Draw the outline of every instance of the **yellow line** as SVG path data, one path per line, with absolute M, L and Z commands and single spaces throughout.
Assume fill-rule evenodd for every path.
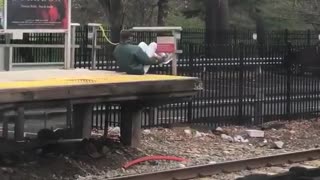
M 162 75 L 142 75 L 144 76 L 139 75 L 135 76 L 136 75 L 109 75 L 107 76 L 97 75 L 95 76 L 72 77 L 62 78 L 55 78 L 40 80 L 20 81 L 16 81 L 4 82 L 0 83 L 0 90 L 3 89 L 29 88 L 43 87 L 64 86 L 79 85 L 102 84 L 118 83 L 137 82 L 151 81 L 174 80 L 183 79 L 183 77 L 176 76 Z

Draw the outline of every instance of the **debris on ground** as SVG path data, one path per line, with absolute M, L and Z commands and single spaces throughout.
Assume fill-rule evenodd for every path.
M 183 164 L 179 164 L 178 167 L 181 168 L 185 168 L 187 166 Z
M 198 137 L 206 136 L 205 135 L 204 133 L 201 133 L 197 131 L 196 130 L 195 135 L 196 139 Z
M 227 132 L 226 132 L 220 127 L 217 128 L 213 130 L 212 129 L 212 133 L 216 135 L 227 134 Z
M 274 147 L 278 149 L 282 149 L 284 145 L 284 142 L 280 141 L 276 141 L 275 143 L 274 141 Z
M 235 142 L 249 143 L 248 142 L 250 141 L 248 139 L 244 139 L 242 136 L 238 135 L 234 137 Z
M 246 130 L 247 134 L 248 132 L 249 137 L 254 138 L 263 138 L 264 136 L 264 131 L 258 130 Z
M 185 129 L 184 131 L 186 135 L 192 135 L 192 133 L 190 129 Z
M 288 122 L 282 121 L 270 121 L 272 122 L 268 122 L 261 125 L 261 130 L 270 130 L 274 129 L 275 130 L 282 129 L 286 127 L 286 123 Z
M 152 132 L 148 129 L 144 129 L 146 130 L 143 130 L 143 134 L 146 135 L 152 134 L 150 133 Z
M 199 128 L 190 126 L 165 128 L 155 128 L 143 130 L 142 137 L 141 147 L 137 149 L 122 146 L 120 139 L 120 128 L 116 127 L 109 127 L 108 131 L 98 130 L 93 130 L 92 138 L 81 142 L 70 144 L 57 144 L 33 150 L 22 152 L 9 153 L 0 155 L 0 176 L 3 179 L 33 179 L 37 180 L 44 179 L 106 179 L 113 177 L 180 168 L 188 167 L 198 165 L 213 164 L 228 161 L 278 154 L 286 152 L 311 149 L 320 146 L 320 122 L 316 119 L 308 120 L 290 121 L 283 123 L 279 123 L 284 125 L 270 126 L 263 129 L 264 137 L 251 137 L 246 130 L 259 130 L 263 128 L 259 127 L 250 127 L 250 129 L 243 126 L 234 126 L 215 128 Z M 156 155 L 180 157 L 189 160 L 186 162 L 166 161 L 145 161 L 135 165 L 127 169 L 123 169 L 123 165 L 133 160 L 148 156 L 158 156 Z M 52 133 L 51 130 L 48 134 L 44 133 L 42 138 L 51 138 Z M 277 122 L 270 122 L 267 124 L 280 124 Z
M 230 142 L 233 142 L 234 140 L 232 137 L 225 134 L 222 134 L 221 137 L 222 139 Z

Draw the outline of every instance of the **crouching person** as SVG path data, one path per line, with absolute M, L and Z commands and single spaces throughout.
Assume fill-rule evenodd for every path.
M 124 72 L 128 74 L 141 75 L 146 74 L 148 70 L 151 65 L 158 65 L 166 61 L 167 56 L 163 55 L 158 55 L 154 52 L 156 52 L 157 45 L 156 43 L 152 43 L 148 45 L 144 43 L 143 42 L 138 45 L 134 45 L 130 43 L 132 43 L 132 39 L 133 37 L 131 32 L 129 31 L 121 31 L 120 36 L 120 42 L 115 49 L 113 53 L 114 58 L 115 57 L 117 64 L 119 67 L 119 72 Z

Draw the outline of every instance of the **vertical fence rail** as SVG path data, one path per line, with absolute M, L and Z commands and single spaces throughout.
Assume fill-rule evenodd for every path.
M 239 98 L 238 117 L 239 121 L 238 124 L 241 124 L 243 115 L 243 99 L 244 83 L 243 85 L 244 77 L 244 63 L 243 65 L 244 57 L 244 45 L 245 44 L 241 43 L 239 45 L 239 63 L 240 63 L 239 66 Z
M 292 107 L 291 109 L 291 80 L 292 82 L 291 77 L 291 71 L 289 65 L 286 65 L 287 72 L 286 75 L 287 73 L 286 84 L 286 110 L 287 118 L 290 119 L 291 111 Z M 288 54 L 291 54 L 292 52 L 292 47 L 291 43 L 288 43 Z

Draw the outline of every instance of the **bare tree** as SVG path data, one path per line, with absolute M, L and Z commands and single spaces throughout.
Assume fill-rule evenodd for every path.
M 128 0 L 123 0 L 124 11 L 125 15 L 124 20 L 124 24 L 126 27 L 139 26 L 153 26 L 157 24 L 157 6 L 158 0 L 134 0 L 136 1 Z
M 159 0 L 158 3 L 158 23 L 157 21 L 158 26 L 164 26 L 165 24 L 165 20 L 168 15 L 169 6 L 168 3 L 170 1 L 166 0 Z
M 89 0 L 91 1 L 85 0 L 72 0 L 72 22 L 83 24 L 86 24 L 92 22 L 97 23 L 99 22 L 100 23 L 104 21 L 106 17 L 105 16 L 104 10 L 102 9 L 100 3 L 99 4 L 98 0 Z
M 111 40 L 114 42 L 119 42 L 120 38 L 120 32 L 122 28 L 124 19 L 123 6 L 123 1 L 121 0 L 99 0 L 99 2 L 101 5 L 106 15 L 106 18 L 108 23 L 110 27 L 111 35 Z
M 294 3 L 294 7 L 295 11 L 296 12 L 301 16 L 306 23 L 312 25 L 317 31 L 320 27 L 320 19 L 319 21 L 320 13 L 319 9 L 320 5 L 320 0 L 305 0 L 303 1 L 297 1 Z
M 225 40 L 225 39 L 221 34 L 228 30 L 229 26 L 229 7 L 228 0 L 207 0 L 206 3 L 206 20 L 205 18 L 206 24 L 206 35 L 207 43 L 211 44 L 214 43 L 223 44 Z

